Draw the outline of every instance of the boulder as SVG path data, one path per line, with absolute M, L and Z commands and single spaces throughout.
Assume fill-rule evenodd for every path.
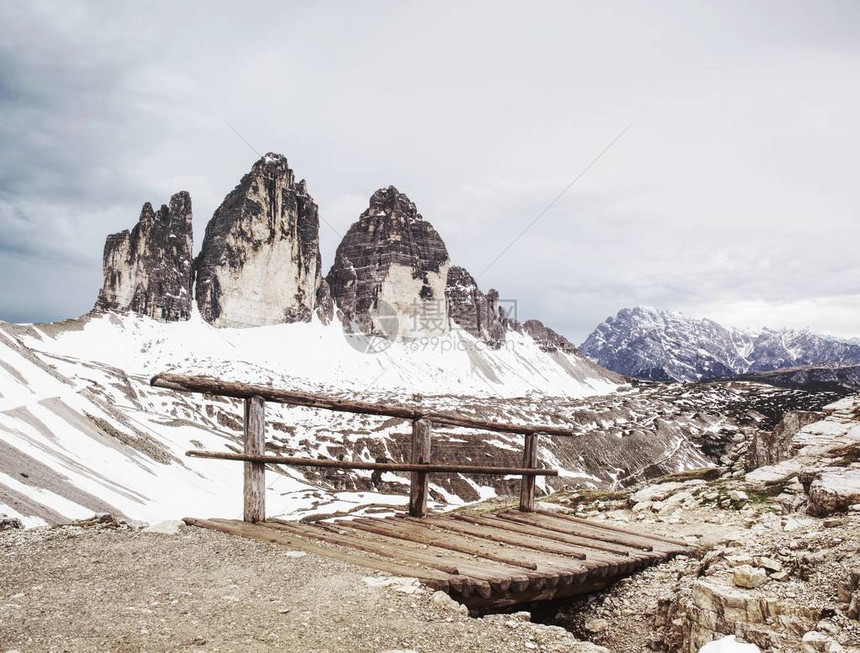
M 733 569 L 733 581 L 736 586 L 749 589 L 754 589 L 764 584 L 767 580 L 767 574 L 764 569 L 753 567 L 749 565 L 739 565 Z
M 663 501 L 685 485 L 679 482 L 667 482 L 664 483 L 646 486 L 631 495 L 628 500 L 631 505 L 645 501 L 656 502 Z
M 789 600 L 766 596 L 760 596 L 726 584 L 715 579 L 703 579 L 695 582 L 689 598 L 682 600 L 667 617 L 678 621 L 679 639 L 677 651 L 695 652 L 708 643 L 723 636 L 736 634 L 764 649 L 768 649 L 773 642 L 783 646 L 794 645 L 799 648 L 801 635 L 814 628 L 821 617 L 821 612 Z
M 828 467 L 815 472 L 808 486 L 809 501 L 807 510 L 809 514 L 817 516 L 825 516 L 837 512 L 846 512 L 851 505 L 860 503 L 860 466 L 849 467 Z

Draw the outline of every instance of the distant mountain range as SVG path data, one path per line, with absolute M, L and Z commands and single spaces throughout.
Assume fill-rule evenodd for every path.
M 785 368 L 815 367 L 851 364 L 860 364 L 860 343 L 817 334 L 807 331 L 765 329 L 754 331 L 725 327 L 709 319 L 693 319 L 678 312 L 660 310 L 648 307 L 636 307 L 631 309 L 623 309 L 600 324 L 579 348 L 581 352 L 602 366 L 630 377 L 661 381 L 693 381 L 732 378 Z

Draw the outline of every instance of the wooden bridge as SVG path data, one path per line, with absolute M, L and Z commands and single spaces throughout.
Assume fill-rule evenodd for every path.
M 643 534 L 558 513 L 535 509 L 535 477 L 557 475 L 559 471 L 537 467 L 538 436 L 566 437 L 572 434 L 560 427 L 506 424 L 400 406 L 386 406 L 274 389 L 267 386 L 221 382 L 214 379 L 163 374 L 151 379 L 154 387 L 244 399 L 244 454 L 189 450 L 188 456 L 244 462 L 244 520 L 185 518 L 185 523 L 293 548 L 396 575 L 418 578 L 424 585 L 444 591 L 471 608 L 508 606 L 523 602 L 559 598 L 596 591 L 640 569 L 687 550 L 683 541 Z M 410 472 L 409 513 L 385 518 L 354 518 L 308 524 L 265 518 L 265 468 L 266 464 Z M 412 420 L 412 460 L 407 463 L 354 462 L 265 455 L 265 401 Z M 431 472 L 522 476 L 519 509 L 476 515 L 453 513 L 428 514 L 426 506 Z M 431 428 L 435 423 L 489 431 L 524 435 L 523 462 L 521 468 L 431 464 Z

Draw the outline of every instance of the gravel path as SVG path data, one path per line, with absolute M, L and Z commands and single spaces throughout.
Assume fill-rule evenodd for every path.
M 577 642 L 566 630 L 524 622 L 523 616 L 495 615 L 481 619 L 469 618 L 458 604 L 404 580 L 368 575 L 367 571 L 328 559 L 288 551 L 284 548 L 185 526 L 172 535 L 98 525 L 0 532 L 0 652 L 131 651 L 247 652 L 276 650 L 293 652 L 334 651 L 364 652 L 401 651 L 433 652 L 464 651 L 561 651 L 585 653 L 606 650 Z

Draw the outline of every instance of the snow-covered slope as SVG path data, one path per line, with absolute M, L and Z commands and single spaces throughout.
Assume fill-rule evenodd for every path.
M 339 325 L 323 325 L 317 322 L 246 329 L 217 329 L 195 316 L 188 322 L 163 323 L 143 316 L 105 313 L 55 324 L 15 325 L 0 323 L 0 512 L 31 523 L 60 521 L 103 511 L 119 512 L 131 518 L 150 521 L 192 514 L 239 514 L 241 466 L 188 458 L 182 454 L 192 448 L 219 449 L 238 448 L 241 410 L 238 402 L 162 391 L 148 386 L 150 376 L 169 370 L 271 384 L 280 387 L 401 400 L 417 393 L 498 397 L 551 394 L 571 397 L 613 392 L 621 379 L 584 359 L 558 352 L 546 355 L 530 338 L 513 333 L 509 346 L 494 352 L 460 331 L 437 343 L 394 343 L 379 354 L 362 353 L 368 341 L 345 336 Z M 333 440 L 342 451 L 347 433 L 362 433 L 365 418 L 280 406 L 269 406 L 267 416 L 284 450 L 331 457 Z M 338 483 L 308 483 L 301 474 L 289 471 L 284 475 L 271 474 L 269 505 L 272 513 L 297 513 L 325 502 L 327 511 L 340 509 L 367 498 L 319 489 L 321 484 L 331 489 Z M 384 490 L 371 500 L 403 503 L 404 496 L 385 497 Z M 385 429 L 374 428 L 377 435 L 406 428 L 396 420 Z M 404 479 L 388 474 L 398 494 Z M 382 445 L 378 452 L 362 449 L 367 460 L 384 453 Z
M 568 428 L 574 437 L 542 438 L 538 454 L 542 464 L 560 469 L 560 477 L 537 481 L 541 492 L 567 485 L 611 487 L 674 471 L 710 464 L 743 425 L 764 423 L 786 397 L 792 406 L 805 395 L 752 384 L 696 386 L 619 386 L 618 377 L 573 354 L 546 350 L 516 331 L 499 351 L 482 346 L 460 331 L 425 346 L 398 342 L 379 354 L 360 353 L 338 325 L 313 322 L 239 330 L 214 328 L 195 316 L 188 322 L 161 323 L 146 317 L 106 313 L 55 324 L 15 325 L 0 323 L 0 513 L 32 525 L 65 521 L 105 511 L 150 522 L 187 516 L 241 516 L 242 467 L 239 463 L 188 458 L 183 454 L 190 449 L 241 450 L 241 402 L 152 388 L 148 381 L 155 373 L 170 370 L 360 398 L 379 403 L 419 406 L 512 423 L 545 423 Z M 407 460 L 410 447 L 410 425 L 402 420 L 266 404 L 267 450 L 288 455 L 372 461 L 379 458 Z M 267 472 L 267 514 L 298 518 L 309 513 L 357 512 L 407 504 L 408 475 L 387 473 L 374 480 L 370 472 L 281 468 Z M 438 426 L 433 429 L 433 460 L 518 466 L 522 453 L 522 437 Z M 519 478 L 433 475 L 430 497 L 437 508 L 500 495 L 517 494 Z
M 709 319 L 694 319 L 674 311 L 664 311 L 646 307 L 636 307 L 632 309 L 623 309 L 600 324 L 582 345 L 580 351 L 600 365 L 631 377 L 667 381 L 691 381 L 734 377 L 741 374 L 798 366 L 860 362 L 860 345 L 847 341 L 803 331 L 763 329 L 757 332 L 725 327 Z
M 381 338 L 345 334 L 339 325 L 318 323 L 284 324 L 247 329 L 215 328 L 198 318 L 196 312 L 190 321 L 165 323 L 132 314 L 122 315 L 107 313 L 49 326 L 36 326 L 18 330 L 26 345 L 48 355 L 102 363 L 132 374 L 151 375 L 167 370 L 201 374 L 239 381 L 274 382 L 283 387 L 323 390 L 332 392 L 371 389 L 407 393 L 521 396 L 531 392 L 564 396 L 599 394 L 612 391 L 623 379 L 580 356 L 569 354 L 547 355 L 527 334 L 511 333 L 507 346 L 493 351 L 459 329 L 446 337 L 423 340 L 390 342 Z

